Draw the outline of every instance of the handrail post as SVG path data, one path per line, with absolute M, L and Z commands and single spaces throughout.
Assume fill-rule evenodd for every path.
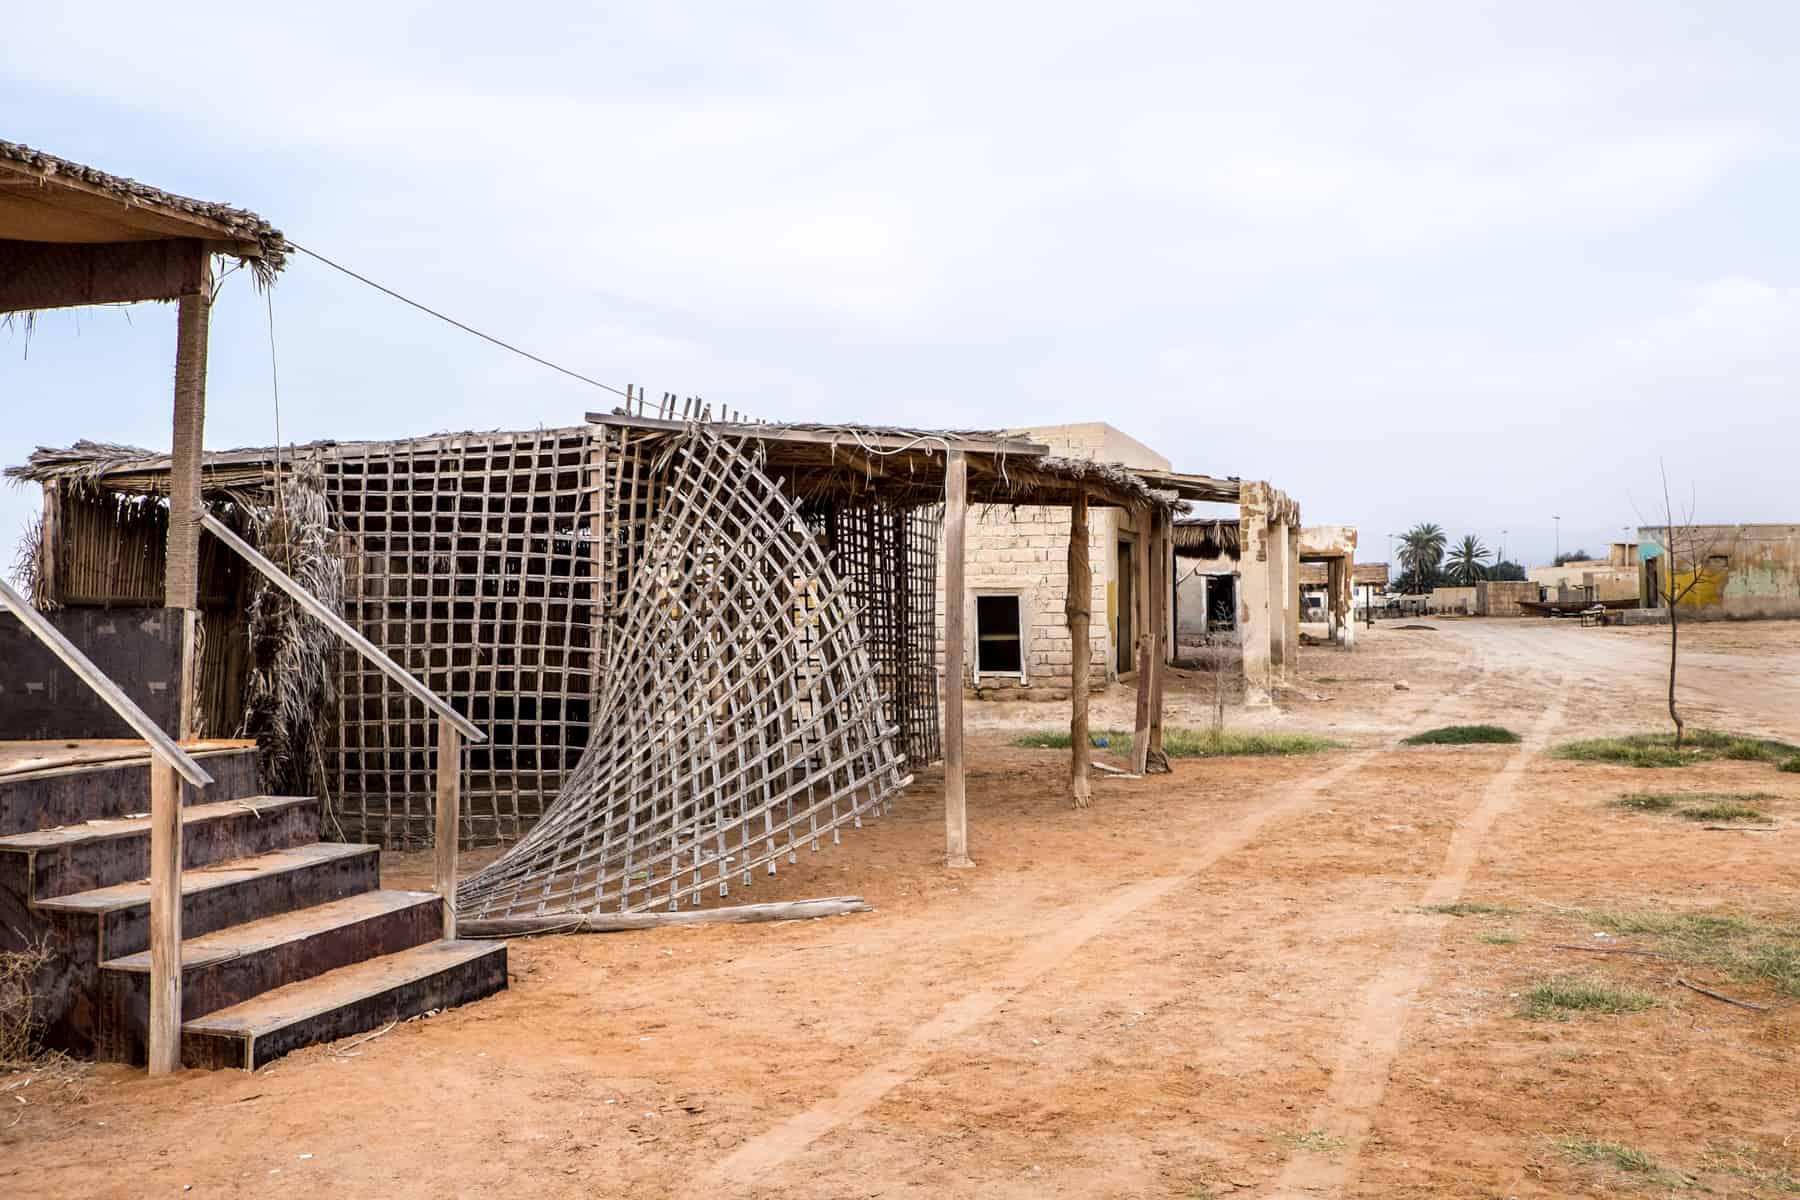
M 440 716 L 438 723 L 436 778 L 435 870 L 434 875 L 435 889 L 443 901 L 444 938 L 454 939 L 456 935 L 456 878 L 460 817 L 461 733 L 449 719 Z
M 181 941 L 182 916 L 180 890 L 182 863 L 182 782 L 172 766 L 153 756 L 151 763 L 150 928 L 151 973 L 147 1035 L 147 1064 L 150 1075 L 170 1074 L 180 1068 L 182 1006 Z

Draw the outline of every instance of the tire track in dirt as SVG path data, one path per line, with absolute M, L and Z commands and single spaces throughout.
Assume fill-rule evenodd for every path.
M 1410 997 L 1426 984 L 1450 916 L 1417 912 L 1406 915 L 1406 935 L 1395 956 L 1368 984 L 1355 1020 L 1338 1046 L 1327 1095 L 1313 1111 L 1308 1126 L 1344 1141 L 1348 1147 L 1340 1159 L 1318 1156 L 1290 1157 L 1269 1196 L 1277 1199 L 1306 1193 L 1338 1195 L 1353 1176 L 1406 1031 Z M 1543 749 L 1563 718 L 1564 701 L 1557 677 L 1549 685 L 1553 699 L 1528 729 L 1520 746 L 1485 787 L 1480 801 L 1453 834 L 1441 868 L 1416 903 L 1421 907 L 1453 903 L 1461 897 L 1484 842 L 1498 821 L 1516 806 L 1519 780 L 1530 760 Z
M 1008 961 L 1004 968 L 980 987 L 944 1005 L 933 1017 L 913 1029 L 896 1052 L 842 1084 L 833 1094 L 740 1145 L 696 1179 L 691 1189 L 751 1186 L 756 1178 L 806 1151 L 818 1139 L 863 1115 L 896 1088 L 922 1074 L 932 1058 L 961 1036 L 992 1016 L 1004 1003 L 1067 960 L 1090 941 L 1183 886 L 1190 885 L 1221 859 L 1245 849 L 1269 825 L 1300 814 L 1324 800 L 1338 783 L 1369 766 L 1390 748 L 1381 746 L 1353 752 L 1326 771 L 1288 784 L 1270 801 L 1210 835 L 1194 849 L 1190 869 L 1182 874 L 1157 877 L 1128 887 L 1096 906 L 1088 904 L 1060 910 L 1048 933 Z M 1420 729 L 1461 707 L 1488 674 L 1490 656 L 1482 649 L 1459 687 L 1436 698 L 1420 695 L 1402 707 L 1402 730 Z

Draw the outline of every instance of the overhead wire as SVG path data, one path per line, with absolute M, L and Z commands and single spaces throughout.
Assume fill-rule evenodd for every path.
M 556 363 L 480 330 L 405 295 L 304 246 L 289 240 L 290 246 L 325 265 L 414 308 L 494 345 L 570 377 L 622 397 L 629 397 L 627 392 Z

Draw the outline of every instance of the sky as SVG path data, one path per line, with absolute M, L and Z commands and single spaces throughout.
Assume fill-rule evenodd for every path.
M 766 418 L 991 429 L 1104 419 L 1159 450 L 1180 470 L 1271 480 L 1298 500 L 1306 523 L 1357 525 L 1364 559 L 1387 558 L 1389 534 L 1428 519 L 1534 565 L 1561 549 L 1598 549 L 1660 512 L 1660 467 L 1699 521 L 1793 521 L 1800 325 L 1797 6 L 1779 3 L 1084 3 L 476 4 L 318 1 L 270 16 L 104 3 L 22 6 L 0 41 L 0 136 L 184 194 L 254 208 L 301 245 L 596 380 L 702 397 Z M 242 273 L 225 281 L 212 322 L 207 445 L 216 449 L 276 440 L 271 331 L 284 442 L 574 424 L 618 398 L 486 345 L 299 255 L 265 299 Z M 140 305 L 45 313 L 32 331 L 0 329 L 0 464 L 82 437 L 168 447 L 175 309 Z M 34 490 L 0 486 L 0 568 L 37 505 Z

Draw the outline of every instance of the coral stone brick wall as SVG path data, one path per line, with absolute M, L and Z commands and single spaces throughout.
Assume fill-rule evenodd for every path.
M 1064 611 L 1067 589 L 1067 551 L 1070 514 L 1066 507 L 971 505 L 966 528 L 966 576 L 969 638 L 965 684 L 985 699 L 1065 699 L 1068 693 L 1073 655 Z M 1089 539 L 1093 584 L 1091 600 L 1090 679 L 1097 688 L 1117 675 L 1114 633 L 1117 608 L 1128 592 L 1117 577 L 1117 547 L 1121 533 L 1134 537 L 1130 515 L 1116 508 L 1091 506 Z M 1016 674 L 976 676 L 976 597 L 990 594 L 1017 595 L 1020 604 L 1023 680 Z M 1103 422 L 1015 432 L 1050 445 L 1054 454 L 1168 469 L 1168 461 Z M 939 662 L 943 662 L 944 569 L 938 571 L 937 621 Z

